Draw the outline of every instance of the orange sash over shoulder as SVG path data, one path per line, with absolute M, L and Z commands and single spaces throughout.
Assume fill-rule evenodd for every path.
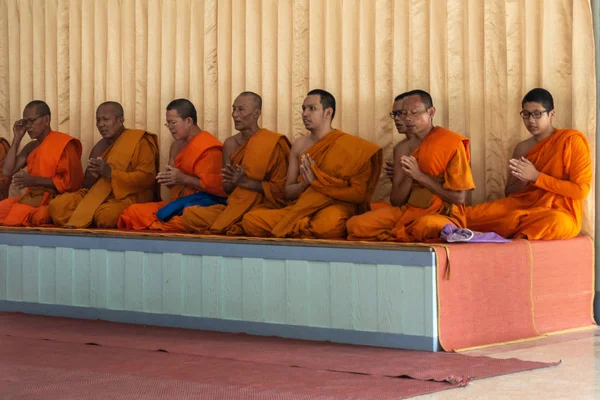
M 215 195 L 225 197 L 226 195 L 222 187 L 222 176 L 220 175 L 221 167 L 217 168 L 198 168 L 207 150 L 212 149 L 216 149 L 222 152 L 223 144 L 214 136 L 206 131 L 202 131 L 192 138 L 192 140 L 179 152 L 174 161 L 175 167 L 186 174 L 199 177 L 205 189 L 205 191 Z M 198 190 L 182 185 L 174 185 L 170 191 L 170 199 L 174 200 L 194 193 Z
M 158 140 L 156 135 L 147 132 L 143 130 L 135 130 L 129 129 L 124 131 L 112 145 L 103 153 L 102 157 L 109 165 L 114 172 L 121 171 L 127 171 L 136 148 L 139 142 L 146 139 L 153 149 L 155 154 L 158 154 Z M 90 189 L 74 211 L 65 227 L 82 228 L 90 226 L 92 224 L 96 210 L 102 205 L 113 192 L 113 181 L 104 177 L 100 177 Z M 156 170 L 158 170 L 158 166 L 159 158 L 155 156 Z M 154 190 L 156 198 L 156 184 Z
M 3 175 L 1 172 L 1 168 L 3 164 L 10 146 L 9 142 L 5 138 L 0 138 L 0 200 L 6 199 L 8 197 L 9 189 L 11 182 L 11 177 Z
M 300 196 L 294 205 L 286 208 L 287 212 L 283 219 L 273 229 L 272 234 L 278 237 L 285 237 L 294 234 L 295 226 L 300 219 L 312 215 L 326 207 L 338 203 L 355 204 L 359 212 L 368 210 L 369 204 L 378 181 L 383 159 L 381 148 L 374 144 L 365 140 L 337 130 L 333 130 L 306 150 L 316 164 L 312 168 L 316 178 L 311 184 Z
M 234 191 L 228 196 L 227 206 L 212 225 L 210 229 L 211 233 L 222 234 L 230 231 L 233 226 L 241 221 L 244 214 L 260 203 L 264 203 L 267 208 L 280 208 L 286 205 L 282 188 L 264 179 L 271 168 L 287 168 L 287 163 L 280 165 L 274 165 L 274 152 L 278 150 L 286 161 L 291 147 L 288 139 L 283 135 L 261 128 L 232 155 L 232 166 L 241 165 L 245 172 L 246 176 L 250 179 L 262 182 L 264 194 L 237 186 Z M 241 232 L 233 232 L 233 234 L 240 234 Z

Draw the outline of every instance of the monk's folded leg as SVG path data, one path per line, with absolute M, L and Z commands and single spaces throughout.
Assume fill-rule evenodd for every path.
M 165 205 L 168 203 L 166 202 L 154 202 L 150 203 L 140 203 L 129 205 L 121 215 L 118 222 L 118 229 L 131 229 L 138 230 L 149 229 L 149 227 L 153 222 L 157 220 L 156 216 L 156 212 Z
M 48 206 L 49 215 L 56 226 L 64 226 L 69 220 L 77 207 L 85 195 L 78 192 L 68 192 L 60 195 L 51 200 Z
M 568 239 L 576 237 L 580 232 L 580 228 L 573 217 L 568 213 L 556 210 L 550 210 L 542 212 L 537 212 L 522 218 L 516 233 L 512 236 L 515 238 L 522 238 L 530 240 L 553 240 Z
M 456 225 L 452 219 L 446 216 L 438 214 L 433 214 L 420 217 L 416 219 L 406 227 L 406 231 L 411 241 L 420 242 L 424 242 L 434 240 L 439 238 L 439 235 L 443 227 L 447 224 L 452 224 Z
M 44 205 L 32 210 L 31 216 L 26 226 L 39 226 L 52 225 L 52 219 L 49 210 L 49 206 Z
M 245 214 L 242 220 L 242 226 L 247 236 L 258 237 L 269 237 L 273 236 L 272 231 L 281 219 L 285 216 L 288 211 L 287 207 L 282 209 L 263 209 L 250 211 L 249 213 Z
M 119 218 L 123 212 L 128 206 L 128 204 L 116 201 L 107 201 L 98 207 L 98 208 L 94 214 L 94 223 L 97 228 L 102 228 L 107 229 L 116 228 Z
M 182 216 L 173 216 L 169 221 L 165 222 L 157 219 L 151 223 L 149 229 L 154 230 L 158 230 L 166 232 L 186 232 L 187 230 L 183 223 L 183 219 Z
M 2 223 L 9 213 L 12 208 L 17 202 L 19 200 L 19 196 L 15 196 L 17 197 L 13 197 L 0 201 L 0 223 Z
M 182 221 L 183 225 L 188 232 L 203 234 L 207 233 L 212 224 L 217 220 L 218 216 L 222 213 L 226 206 L 219 204 L 207 207 L 199 206 L 191 206 L 184 209 L 182 216 Z
M 363 214 L 354 216 L 348 220 L 346 225 L 349 240 L 385 240 L 385 237 L 389 236 L 390 231 L 393 229 L 403 213 L 401 207 L 383 207 Z
M 307 229 L 301 229 L 300 237 L 307 237 L 325 239 L 337 239 L 346 237 L 346 221 L 356 214 L 356 205 L 350 204 L 335 204 L 327 207 L 319 211 L 313 216 L 308 225 Z

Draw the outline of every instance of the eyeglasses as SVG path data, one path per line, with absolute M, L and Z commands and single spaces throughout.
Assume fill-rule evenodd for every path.
M 403 115 L 402 111 L 393 111 L 389 113 L 389 115 L 391 119 L 395 119 L 397 117 L 402 117 Z
M 527 120 L 531 117 L 532 117 L 535 119 L 540 119 L 544 112 L 545 113 L 549 112 L 546 110 L 540 111 L 537 110 L 532 112 L 525 111 L 521 111 L 520 113 L 520 117 L 521 115 L 522 119 Z
M 175 127 L 178 123 L 182 122 L 184 120 L 181 120 L 177 121 L 173 122 L 173 121 L 165 123 L 164 126 L 170 129 L 171 127 Z
M 395 111 L 389 113 L 389 116 L 393 119 L 398 116 L 402 118 L 412 117 L 416 117 L 421 114 L 425 113 L 429 110 L 425 109 L 427 110 L 415 110 L 407 111 L 403 110 Z
M 30 125 L 34 124 L 36 120 L 37 120 L 43 116 L 45 115 L 39 115 L 39 116 L 32 118 L 26 119 L 22 119 L 24 125 Z

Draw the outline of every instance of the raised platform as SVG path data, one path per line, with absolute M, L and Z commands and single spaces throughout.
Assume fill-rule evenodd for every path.
M 518 241 L 502 244 L 413 245 L 338 241 L 262 239 L 92 230 L 40 229 L 0 229 L 0 311 L 17 311 L 39 314 L 189 328 L 432 351 L 461 349 L 536 338 L 562 331 L 587 328 L 594 325 L 592 310 L 594 295 L 593 246 L 589 239 L 583 237 L 565 241 L 537 242 Z
M 0 286 L 0 310 L 166 326 L 170 326 L 380 346 L 434 351 L 438 350 L 435 254 L 429 246 L 367 245 L 353 243 L 298 240 L 281 241 L 186 235 L 145 235 L 100 231 L 7 229 L 0 231 Z

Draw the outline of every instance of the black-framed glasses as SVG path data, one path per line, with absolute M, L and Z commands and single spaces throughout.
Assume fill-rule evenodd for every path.
M 543 114 L 548 112 L 547 110 L 543 110 L 541 111 L 537 110 L 532 112 L 524 111 L 524 110 L 520 112 L 520 117 L 521 115 L 522 119 L 527 120 L 531 117 L 533 117 L 535 119 L 540 119 Z
M 45 115 L 40 115 L 38 116 L 33 118 L 23 119 L 22 120 L 25 125 L 31 125 L 35 123 L 35 121 L 44 116 Z
M 389 113 L 389 115 L 391 119 L 395 119 L 397 117 L 401 117 L 403 116 L 403 112 L 401 111 L 393 111 Z

